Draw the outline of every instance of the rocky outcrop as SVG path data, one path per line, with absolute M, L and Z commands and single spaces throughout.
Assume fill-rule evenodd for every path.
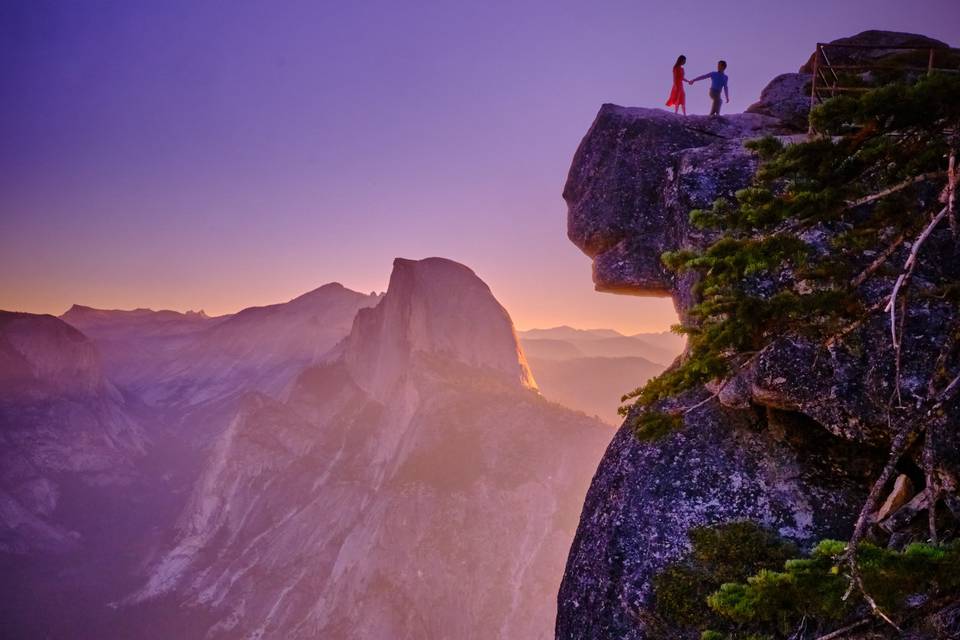
M 916 47 L 922 49 L 932 48 L 937 49 L 949 48 L 949 45 L 941 41 L 919 34 L 878 30 L 868 30 L 855 35 L 834 40 L 830 44 L 860 45 L 871 48 L 863 49 L 826 46 L 830 63 L 838 65 L 872 64 L 893 56 L 902 55 L 903 51 L 898 49 L 891 49 L 887 47 Z M 812 74 L 815 54 L 811 54 L 810 58 L 800 67 L 799 73 Z M 927 61 L 925 51 L 920 51 L 919 59 L 924 66 Z
M 563 194 L 568 206 L 568 238 L 593 260 L 593 277 L 597 290 L 617 293 L 672 296 L 681 315 L 691 306 L 690 282 L 667 271 L 659 257 L 669 247 L 704 246 L 710 237 L 689 225 L 688 214 L 691 209 L 710 206 L 717 197 L 729 196 L 749 183 L 756 169 L 756 158 L 743 148 L 743 141 L 770 133 L 785 133 L 789 130 L 777 119 L 758 114 L 739 114 L 717 118 L 696 116 L 682 117 L 657 109 L 626 108 L 608 104 L 603 106 L 575 154 Z
M 218 439 L 180 519 L 177 538 L 151 568 L 145 584 L 121 606 L 121 614 L 140 619 L 164 604 L 198 613 L 191 637 L 479 639 L 550 638 L 556 613 L 554 597 L 586 487 L 611 431 L 602 423 L 545 401 L 536 391 L 509 317 L 484 283 L 462 264 L 434 258 L 420 261 L 397 259 L 386 296 L 376 308 L 360 311 L 349 336 L 325 363 L 302 371 L 282 403 L 259 393 L 246 396 L 235 419 Z
M 811 101 L 810 95 L 812 74 L 803 72 L 781 74 L 770 81 L 761 93 L 759 100 L 747 108 L 747 113 L 755 113 L 775 118 L 785 127 L 800 132 L 806 131 L 808 126 L 808 118 Z
M 818 538 L 848 536 L 870 481 L 892 438 L 886 415 L 895 365 L 889 351 L 865 346 L 889 344 L 889 319 L 875 314 L 853 329 L 847 344 L 826 348 L 801 335 L 783 335 L 754 356 L 716 391 L 719 399 L 683 416 L 684 428 L 656 443 L 640 443 L 623 427 L 602 461 L 588 495 L 559 596 L 558 639 L 646 638 L 654 575 L 686 552 L 688 528 L 747 518 L 755 520 L 804 546 Z M 691 227 L 687 214 L 750 184 L 757 160 L 742 147 L 745 140 L 766 135 L 790 136 L 805 126 L 809 71 L 776 77 L 749 113 L 716 118 L 685 118 L 661 111 L 604 105 L 576 153 L 563 194 L 569 206 L 568 235 L 592 260 L 597 290 L 640 295 L 671 296 L 681 317 L 695 304 L 692 276 L 677 277 L 662 266 L 661 254 L 683 248 L 702 249 L 715 238 Z M 953 303 L 932 297 L 905 319 L 917 329 L 903 340 L 900 377 L 909 393 L 922 394 L 959 314 Z M 960 254 L 948 228 L 931 235 L 913 281 L 923 291 L 960 281 Z M 954 428 L 938 435 L 938 473 L 944 486 L 956 486 L 959 437 Z M 864 308 L 880 307 L 894 284 L 892 275 L 859 288 Z M 817 251 L 830 252 L 830 240 L 843 230 L 820 224 L 803 237 Z M 899 33 L 886 40 L 874 31 L 855 37 L 870 42 L 906 43 Z M 904 264 L 910 247 L 904 245 L 891 256 L 892 264 Z M 698 396 L 675 400 L 679 406 L 695 406 Z M 905 472 L 916 473 L 916 459 Z

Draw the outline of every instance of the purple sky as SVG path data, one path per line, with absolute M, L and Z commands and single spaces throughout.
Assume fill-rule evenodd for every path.
M 668 95 L 671 65 L 680 52 L 688 55 L 688 76 L 710 70 L 720 56 L 730 61 L 731 112 L 748 107 L 771 76 L 798 68 L 816 43 L 875 27 L 923 33 L 960 44 L 960 2 L 949 0 L 682 2 L 404 2 L 82 1 L 3 0 L 0 4 L 0 308 L 59 313 L 75 302 L 107 308 L 153 307 L 221 313 L 282 300 L 334 280 L 361 291 L 384 289 L 393 257 L 446 256 L 471 266 L 488 282 L 521 328 L 564 323 L 634 331 L 663 329 L 674 321 L 670 302 L 593 293 L 588 260 L 565 239 L 565 207 L 560 195 L 571 156 L 602 102 L 659 107 Z M 688 92 L 690 112 L 703 113 L 709 108 L 704 88 Z

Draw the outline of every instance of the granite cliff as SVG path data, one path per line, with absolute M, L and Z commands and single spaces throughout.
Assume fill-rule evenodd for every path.
M 931 297 L 907 312 L 913 337 L 904 337 L 898 366 L 887 349 L 833 344 L 828 348 L 798 332 L 784 332 L 721 381 L 661 401 L 661 408 L 683 407 L 682 428 L 654 442 L 640 442 L 625 424 L 609 446 L 588 493 L 560 591 L 556 635 L 563 639 L 649 638 L 654 624 L 653 577 L 688 552 L 690 528 L 742 520 L 753 520 L 805 549 L 821 538 L 849 539 L 857 516 L 898 432 L 886 418 L 894 378 L 918 398 L 944 362 L 944 345 L 951 344 L 959 312 L 953 302 Z M 672 297 L 681 319 L 688 323 L 698 296 L 696 272 L 678 274 L 663 265 L 661 254 L 682 249 L 703 250 L 717 239 L 717 232 L 692 226 L 688 214 L 751 185 L 758 168 L 758 156 L 743 145 L 749 140 L 771 135 L 786 145 L 806 138 L 810 70 L 806 64 L 799 72 L 776 77 L 748 112 L 719 118 L 681 117 L 659 110 L 604 105 L 577 150 L 563 194 L 568 206 L 568 238 L 593 260 L 593 277 L 598 291 Z M 929 291 L 960 282 L 960 251 L 945 224 L 932 233 L 916 270 L 915 285 Z M 941 516 L 949 520 L 956 503 L 959 441 L 955 426 L 938 432 L 936 479 L 946 490 Z M 888 316 L 871 313 L 849 331 L 857 345 L 890 344 Z M 881 309 L 895 282 L 896 272 L 858 282 L 856 295 L 865 309 Z M 850 40 L 876 46 L 906 43 L 940 47 L 947 45 L 919 36 L 869 31 Z M 826 223 L 812 226 L 803 240 L 825 255 L 844 228 Z M 899 461 L 897 470 L 924 483 L 919 449 Z M 883 259 L 901 265 L 908 259 L 910 245 L 896 245 Z M 927 507 L 916 503 L 899 515 L 904 525 Z M 957 424 L 956 404 L 946 407 L 946 424 Z M 867 269 L 880 251 L 857 256 Z
M 579 506 L 595 464 L 611 432 L 598 421 L 549 403 L 538 394 L 509 317 L 488 288 L 469 268 L 449 260 L 432 258 L 419 261 L 396 259 L 387 293 L 376 307 L 359 310 L 348 337 L 319 364 L 303 370 L 280 400 L 257 392 L 246 395 L 229 427 L 217 438 L 178 522 L 176 539 L 151 566 L 144 585 L 120 605 L 121 616 L 154 620 L 161 636 L 179 619 L 182 637 L 235 638 L 543 638 L 551 636 L 555 594 Z M 182 610 L 190 615 L 157 614 Z

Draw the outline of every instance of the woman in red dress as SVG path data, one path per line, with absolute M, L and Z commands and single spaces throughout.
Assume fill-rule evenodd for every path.
M 674 106 L 677 114 L 681 108 L 686 116 L 685 93 L 683 82 L 685 81 L 683 65 L 686 63 L 686 57 L 680 54 L 673 68 L 673 86 L 668 100 L 666 106 Z

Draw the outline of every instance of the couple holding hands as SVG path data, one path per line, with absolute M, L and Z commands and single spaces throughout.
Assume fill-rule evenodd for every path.
M 681 108 L 686 116 L 685 92 L 683 82 L 690 84 L 709 78 L 711 82 L 709 93 L 712 103 L 710 114 L 720 116 L 721 102 L 721 90 L 729 103 L 728 78 L 725 72 L 727 64 L 723 59 L 718 62 L 717 71 L 707 73 L 690 80 L 686 80 L 683 67 L 686 62 L 686 57 L 680 54 L 673 68 L 673 86 L 666 106 L 675 106 L 675 113 L 679 113 Z

